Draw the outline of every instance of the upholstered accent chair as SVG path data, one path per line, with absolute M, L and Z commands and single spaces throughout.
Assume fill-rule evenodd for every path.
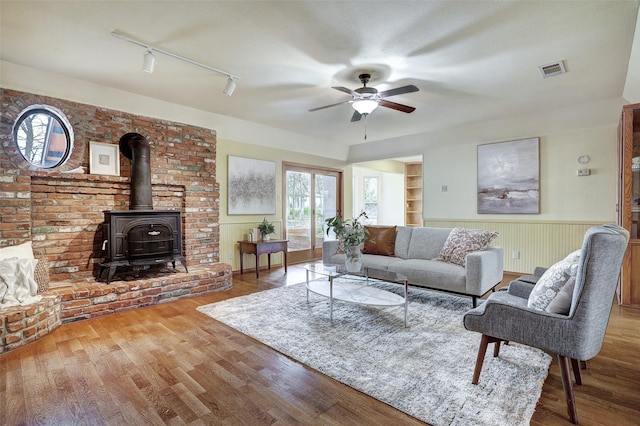
M 500 342 L 515 342 L 537 348 L 556 355 L 560 368 L 569 417 L 572 423 L 578 424 L 570 367 L 571 363 L 577 384 L 581 384 L 579 361 L 586 361 L 596 356 L 601 348 L 613 303 L 623 257 L 627 247 L 629 234 L 625 229 L 615 225 L 605 225 L 591 228 L 586 232 L 575 272 L 575 283 L 567 315 L 549 312 L 528 307 L 532 304 L 528 299 L 535 285 L 511 282 L 508 290 L 494 293 L 481 305 L 467 312 L 463 318 L 465 329 L 482 333 L 472 384 L 478 383 L 488 343 L 494 343 L 494 357 L 499 356 Z

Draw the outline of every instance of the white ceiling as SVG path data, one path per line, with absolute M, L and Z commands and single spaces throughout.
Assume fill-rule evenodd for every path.
M 309 113 L 308 109 L 349 99 L 348 95 L 330 86 L 361 87 L 356 75 L 363 71 L 374 71 L 370 85 L 382 90 L 414 83 L 421 91 L 389 98 L 417 108 L 411 115 L 380 107 L 367 120 L 368 143 L 384 140 L 415 139 L 427 134 L 438 134 L 460 126 L 562 110 L 622 96 L 638 12 L 638 1 L 333 1 L 1 1 L 0 6 L 0 60 L 284 130 L 313 138 L 350 145 L 363 144 L 364 122 L 351 123 L 352 108 L 347 104 Z M 241 77 L 232 98 L 221 94 L 226 78 L 160 54 L 154 74 L 142 72 L 143 48 L 111 36 L 112 30 Z M 537 66 L 564 59 L 568 74 L 543 80 Z

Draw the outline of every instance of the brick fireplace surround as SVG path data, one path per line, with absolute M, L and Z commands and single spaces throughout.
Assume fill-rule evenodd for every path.
M 51 285 L 40 303 L 0 310 L 0 353 L 19 347 L 47 334 L 61 324 L 230 288 L 232 284 L 231 266 L 219 262 L 219 184 L 216 178 L 216 134 L 213 130 L 106 109 L 84 104 L 0 88 L 0 247 L 12 246 L 31 240 L 35 257 L 47 260 Z M 117 144 L 121 136 L 129 132 L 140 133 L 150 142 L 153 198 L 154 209 L 180 210 L 182 215 L 184 257 L 189 267 L 189 273 L 166 269 L 142 271 L 138 277 L 125 273 L 116 275 L 110 286 L 96 279 L 103 256 L 101 224 L 104 218 L 103 210 L 128 210 L 130 161 L 120 153 L 121 176 L 89 175 L 89 141 Z M 36 170 L 23 159 L 12 141 L 12 125 L 23 109 L 33 104 L 48 104 L 63 111 L 73 127 L 75 138 L 72 155 L 65 165 L 53 170 Z M 72 174 L 64 172 L 81 166 L 86 168 L 86 174 Z

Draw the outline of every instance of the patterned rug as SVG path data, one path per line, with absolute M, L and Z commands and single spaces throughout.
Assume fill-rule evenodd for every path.
M 307 303 L 304 283 L 257 293 L 199 307 L 199 311 L 271 347 L 293 359 L 432 425 L 528 425 L 547 375 L 551 357 L 541 351 L 517 344 L 503 345 L 498 358 L 493 358 L 491 344 L 486 357 L 478 386 L 470 384 L 481 335 L 464 329 L 462 317 L 471 307 L 471 299 L 410 288 L 409 296 L 408 328 L 404 327 L 404 307 L 381 308 L 358 305 L 338 301 L 334 302 L 333 323 L 329 318 L 329 300 L 312 292 Z M 379 287 L 402 295 L 402 286 L 383 283 L 374 283 Z

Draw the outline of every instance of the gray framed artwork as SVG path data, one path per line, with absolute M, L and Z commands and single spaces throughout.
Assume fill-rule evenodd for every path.
M 232 156 L 228 156 L 228 215 L 276 214 L 276 162 Z
M 479 145 L 477 149 L 477 210 L 479 214 L 540 214 L 539 163 L 539 137 L 519 140 Z

